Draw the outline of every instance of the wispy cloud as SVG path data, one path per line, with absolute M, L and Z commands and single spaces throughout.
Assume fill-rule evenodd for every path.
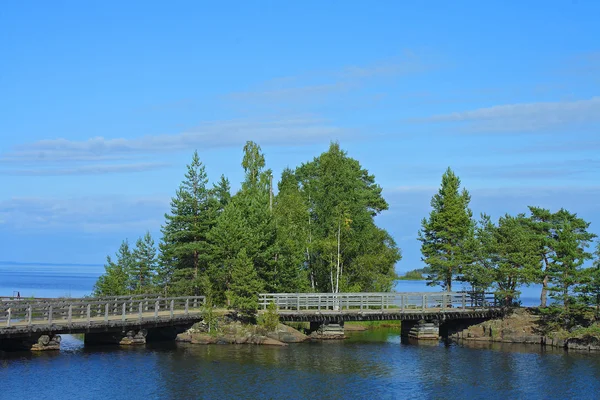
M 545 131 L 574 126 L 581 127 L 600 122 L 600 97 L 592 97 L 591 99 L 571 101 L 547 102 L 526 103 L 503 105 L 438 115 L 418 120 L 418 122 L 435 122 L 466 123 L 467 129 L 473 132 L 524 132 Z
M 241 145 L 247 140 L 254 140 L 263 145 L 300 145 L 331 140 L 350 133 L 326 120 L 310 116 L 288 117 L 290 116 L 260 120 L 242 120 L 222 121 L 206 123 L 182 133 L 158 135 L 149 135 L 137 138 L 118 138 L 112 139 L 97 137 L 85 140 L 49 139 L 20 145 L 11 151 L 2 155 L 3 161 L 36 161 L 40 162 L 57 161 L 97 161 L 112 157 L 161 154 L 196 149 L 206 149 Z M 68 168 L 62 171 L 66 174 L 83 173 L 101 173 L 128 172 L 158 168 L 166 165 L 155 163 L 135 163 L 137 164 L 119 165 L 89 166 L 76 168 Z
M 115 196 L 89 196 L 77 198 L 14 198 L 0 201 L 0 225 L 15 231 L 60 231 L 93 233 L 110 232 L 127 232 L 157 229 L 163 221 L 162 217 L 168 209 L 169 199 L 165 198 L 146 197 L 134 198 Z
M 320 102 L 324 101 L 324 96 L 339 95 L 345 95 L 350 92 L 364 87 L 370 81 L 378 78 L 387 79 L 425 72 L 435 67 L 434 62 L 412 52 L 406 52 L 403 56 L 393 59 L 366 65 L 349 65 L 336 70 L 308 72 L 302 75 L 277 78 L 264 82 L 255 89 L 241 92 L 231 93 L 224 97 L 229 100 L 249 102 L 277 103 Z
M 168 166 L 170 164 L 157 162 L 155 163 L 141 163 L 109 165 L 89 165 L 66 168 L 41 168 L 19 169 L 4 169 L 0 168 L 0 175 L 27 176 L 48 176 L 71 175 L 92 175 L 118 173 L 143 172 L 158 169 Z

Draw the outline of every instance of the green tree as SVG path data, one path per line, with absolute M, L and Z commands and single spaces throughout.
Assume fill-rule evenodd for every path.
M 231 192 L 230 194 L 231 189 L 229 180 L 223 175 L 222 175 L 218 183 L 214 184 L 212 189 L 214 196 L 218 203 L 218 213 L 220 214 L 225 208 L 231 199 Z
M 498 227 L 494 233 L 494 251 L 496 259 L 495 272 L 495 280 L 498 296 L 502 298 L 505 305 L 511 306 L 520 295 L 519 286 L 528 285 L 535 282 L 538 272 L 539 260 L 537 252 L 537 241 L 530 228 L 529 222 L 523 213 L 516 216 L 507 215 L 499 219 Z
M 224 299 L 224 293 L 230 290 L 234 265 L 234 261 L 242 250 L 249 257 L 266 289 L 270 291 L 277 291 L 277 285 L 275 275 L 275 245 L 276 233 L 273 218 L 273 214 L 270 209 L 270 170 L 264 170 L 265 162 L 259 145 L 249 141 L 244 148 L 244 155 L 242 163 L 246 178 L 242 185 L 242 189 L 232 197 L 219 216 L 216 225 L 209 235 L 210 239 L 213 243 L 213 265 L 211 275 L 215 281 L 219 294 L 219 298 Z
M 586 261 L 592 259 L 592 254 L 586 251 L 586 249 L 597 235 L 588 232 L 589 223 L 564 209 L 560 209 L 556 214 L 556 228 L 552 234 L 552 238 L 554 243 L 554 255 L 548 271 L 550 285 L 549 289 L 552 298 L 559 301 L 564 307 L 564 311 L 568 315 L 572 306 L 576 301 L 573 290 L 581 282 L 582 276 L 581 268 Z
M 497 228 L 488 215 L 482 214 L 480 220 L 474 228 L 474 233 L 468 235 L 468 239 L 465 245 L 465 251 L 472 255 L 472 259 L 470 263 L 465 263 L 460 280 L 468 282 L 474 291 L 486 291 L 491 287 L 495 279 L 495 267 L 497 263 L 495 236 Z
M 358 161 L 349 157 L 340 147 L 338 143 L 332 143 L 328 151 L 308 163 L 303 164 L 296 169 L 296 178 L 300 183 L 301 191 L 309 211 L 308 228 L 308 240 L 306 244 L 306 265 L 312 290 L 319 291 L 349 291 L 390 290 L 395 278 L 394 265 L 401 257 L 399 250 L 389 234 L 375 225 L 373 218 L 389 207 L 381 194 L 382 188 L 375 183 L 375 177 L 362 167 Z
M 582 271 L 581 282 L 581 286 L 575 289 L 579 294 L 581 300 L 584 304 L 593 306 L 595 310 L 595 319 L 600 321 L 600 242 L 598 242 L 594 253 L 595 257 L 594 263 L 590 268 L 586 268 Z
M 154 276 L 155 276 L 157 268 L 157 264 L 156 249 L 152 238 L 149 232 L 146 232 L 143 238 L 139 238 L 136 243 L 136 246 L 132 254 L 133 260 L 129 267 L 128 274 L 129 287 L 132 292 L 139 293 L 144 293 L 153 289 L 152 286 L 155 280 Z
M 540 307 L 546 307 L 547 303 L 550 265 L 551 261 L 554 256 L 555 238 L 553 234 L 556 228 L 556 215 L 546 209 L 530 206 L 529 209 L 531 214 L 530 219 L 531 230 L 537 239 L 538 248 L 537 253 L 540 260 L 539 282 L 542 286 L 540 297 Z
M 275 255 L 275 268 L 274 275 L 276 292 L 304 292 L 308 290 L 308 277 L 306 267 L 306 247 L 308 240 L 308 223 L 310 216 L 308 208 L 292 170 L 286 168 L 282 174 L 274 207 L 274 220 L 276 232 Z
M 207 188 L 208 180 L 204 167 L 196 151 L 193 155 L 192 161 L 187 167 L 185 178 L 171 202 L 171 213 L 165 215 L 166 221 L 162 229 L 163 237 L 160 248 L 162 253 L 161 260 L 162 264 L 161 275 L 164 280 L 163 284 L 170 286 L 171 290 L 179 294 L 190 294 L 199 295 L 201 288 L 200 278 L 208 269 L 211 258 L 211 244 L 208 238 L 210 230 L 215 226 L 219 208 L 219 202 L 215 199 L 213 191 Z
M 94 286 L 93 292 L 94 296 L 114 296 L 125 295 L 129 293 L 128 282 L 128 271 L 133 267 L 134 259 L 129 247 L 128 241 L 124 240 L 121 244 L 116 255 L 116 260 L 114 261 L 107 255 L 107 261 L 105 265 L 105 273 L 99 277 Z
M 250 317 L 254 316 L 258 308 L 258 295 L 263 289 L 263 285 L 251 260 L 246 253 L 245 249 L 242 249 L 233 262 L 230 288 L 227 296 L 231 299 L 231 307 L 245 315 Z
M 472 213 L 469 208 L 470 196 L 466 189 L 460 190 L 460 180 L 449 167 L 442 177 L 442 183 L 438 193 L 434 195 L 431 201 L 432 210 L 428 219 L 422 219 L 422 228 L 419 232 L 419 240 L 421 244 L 422 259 L 432 271 L 428 278 L 428 285 L 440 285 L 447 291 L 452 291 L 452 281 L 455 275 L 462 273 L 462 268 L 472 262 L 473 255 L 465 250 L 465 245 L 472 241 L 473 228 Z

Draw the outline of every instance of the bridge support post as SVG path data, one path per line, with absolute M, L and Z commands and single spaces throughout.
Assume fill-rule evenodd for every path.
M 439 340 L 440 336 L 439 322 L 435 320 L 430 321 L 422 320 L 417 320 L 413 321 L 402 321 L 401 328 L 401 336 L 411 339 L 422 340 Z
M 37 335 L 17 338 L 0 339 L 0 350 L 5 351 L 41 351 L 60 350 L 61 337 L 60 335 L 48 334 L 41 335 Z
M 108 344 L 131 345 L 142 345 L 146 344 L 146 339 L 147 331 L 144 329 L 137 329 L 120 332 L 112 332 L 90 333 L 85 333 L 84 343 L 87 345 L 104 345 Z
M 311 337 L 316 339 L 329 340 L 337 340 L 345 338 L 344 331 L 344 321 L 325 321 L 311 322 L 310 325 Z

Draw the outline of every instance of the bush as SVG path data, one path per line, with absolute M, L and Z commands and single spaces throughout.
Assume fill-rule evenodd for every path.
M 279 323 L 279 317 L 276 306 L 272 301 L 267 307 L 267 309 L 264 313 L 260 314 L 257 320 L 258 325 L 263 328 L 268 332 L 272 332 L 276 330 Z

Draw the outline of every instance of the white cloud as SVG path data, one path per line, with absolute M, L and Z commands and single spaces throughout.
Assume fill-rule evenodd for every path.
M 118 196 L 88 196 L 76 198 L 14 198 L 0 201 L 0 217 L 3 221 L 4 228 L 8 227 L 14 231 L 37 232 L 57 232 L 61 231 L 94 233 L 105 232 L 125 232 L 138 231 L 142 233 L 147 230 L 157 229 L 163 222 L 163 215 L 168 209 L 170 199 L 158 197 L 144 197 L 134 198 Z
M 117 173 L 140 172 L 158 169 L 168 166 L 170 164 L 157 162 L 155 163 L 143 163 L 121 164 L 92 165 L 78 166 L 66 168 L 41 168 L 19 169 L 0 169 L 0 175 L 33 176 L 46 176 L 69 175 L 91 175 Z
M 348 132 L 333 125 L 329 121 L 309 116 L 300 117 L 283 117 L 264 120 L 237 120 L 206 123 L 186 132 L 175 134 L 151 135 L 135 138 L 111 138 L 97 137 L 85 140 L 49 139 L 21 145 L 3 155 L 4 161 L 36 161 L 40 162 L 84 160 L 95 161 L 117 156 L 133 156 L 143 154 L 157 154 L 196 149 L 236 146 L 240 146 L 247 140 L 254 140 L 263 145 L 298 145 L 326 141 L 340 137 Z M 120 165 L 121 169 L 136 169 L 136 163 L 128 166 Z M 105 172 L 115 172 L 116 166 L 106 166 Z M 159 167 L 156 165 L 144 164 L 146 168 Z M 96 168 L 97 174 L 101 170 Z
M 576 125 L 581 126 L 600 122 L 600 96 L 585 100 L 550 102 L 542 102 L 502 105 L 433 116 L 419 120 L 421 122 L 464 122 L 469 124 L 469 130 L 482 132 L 486 131 L 509 132 L 527 132 L 553 129 Z

